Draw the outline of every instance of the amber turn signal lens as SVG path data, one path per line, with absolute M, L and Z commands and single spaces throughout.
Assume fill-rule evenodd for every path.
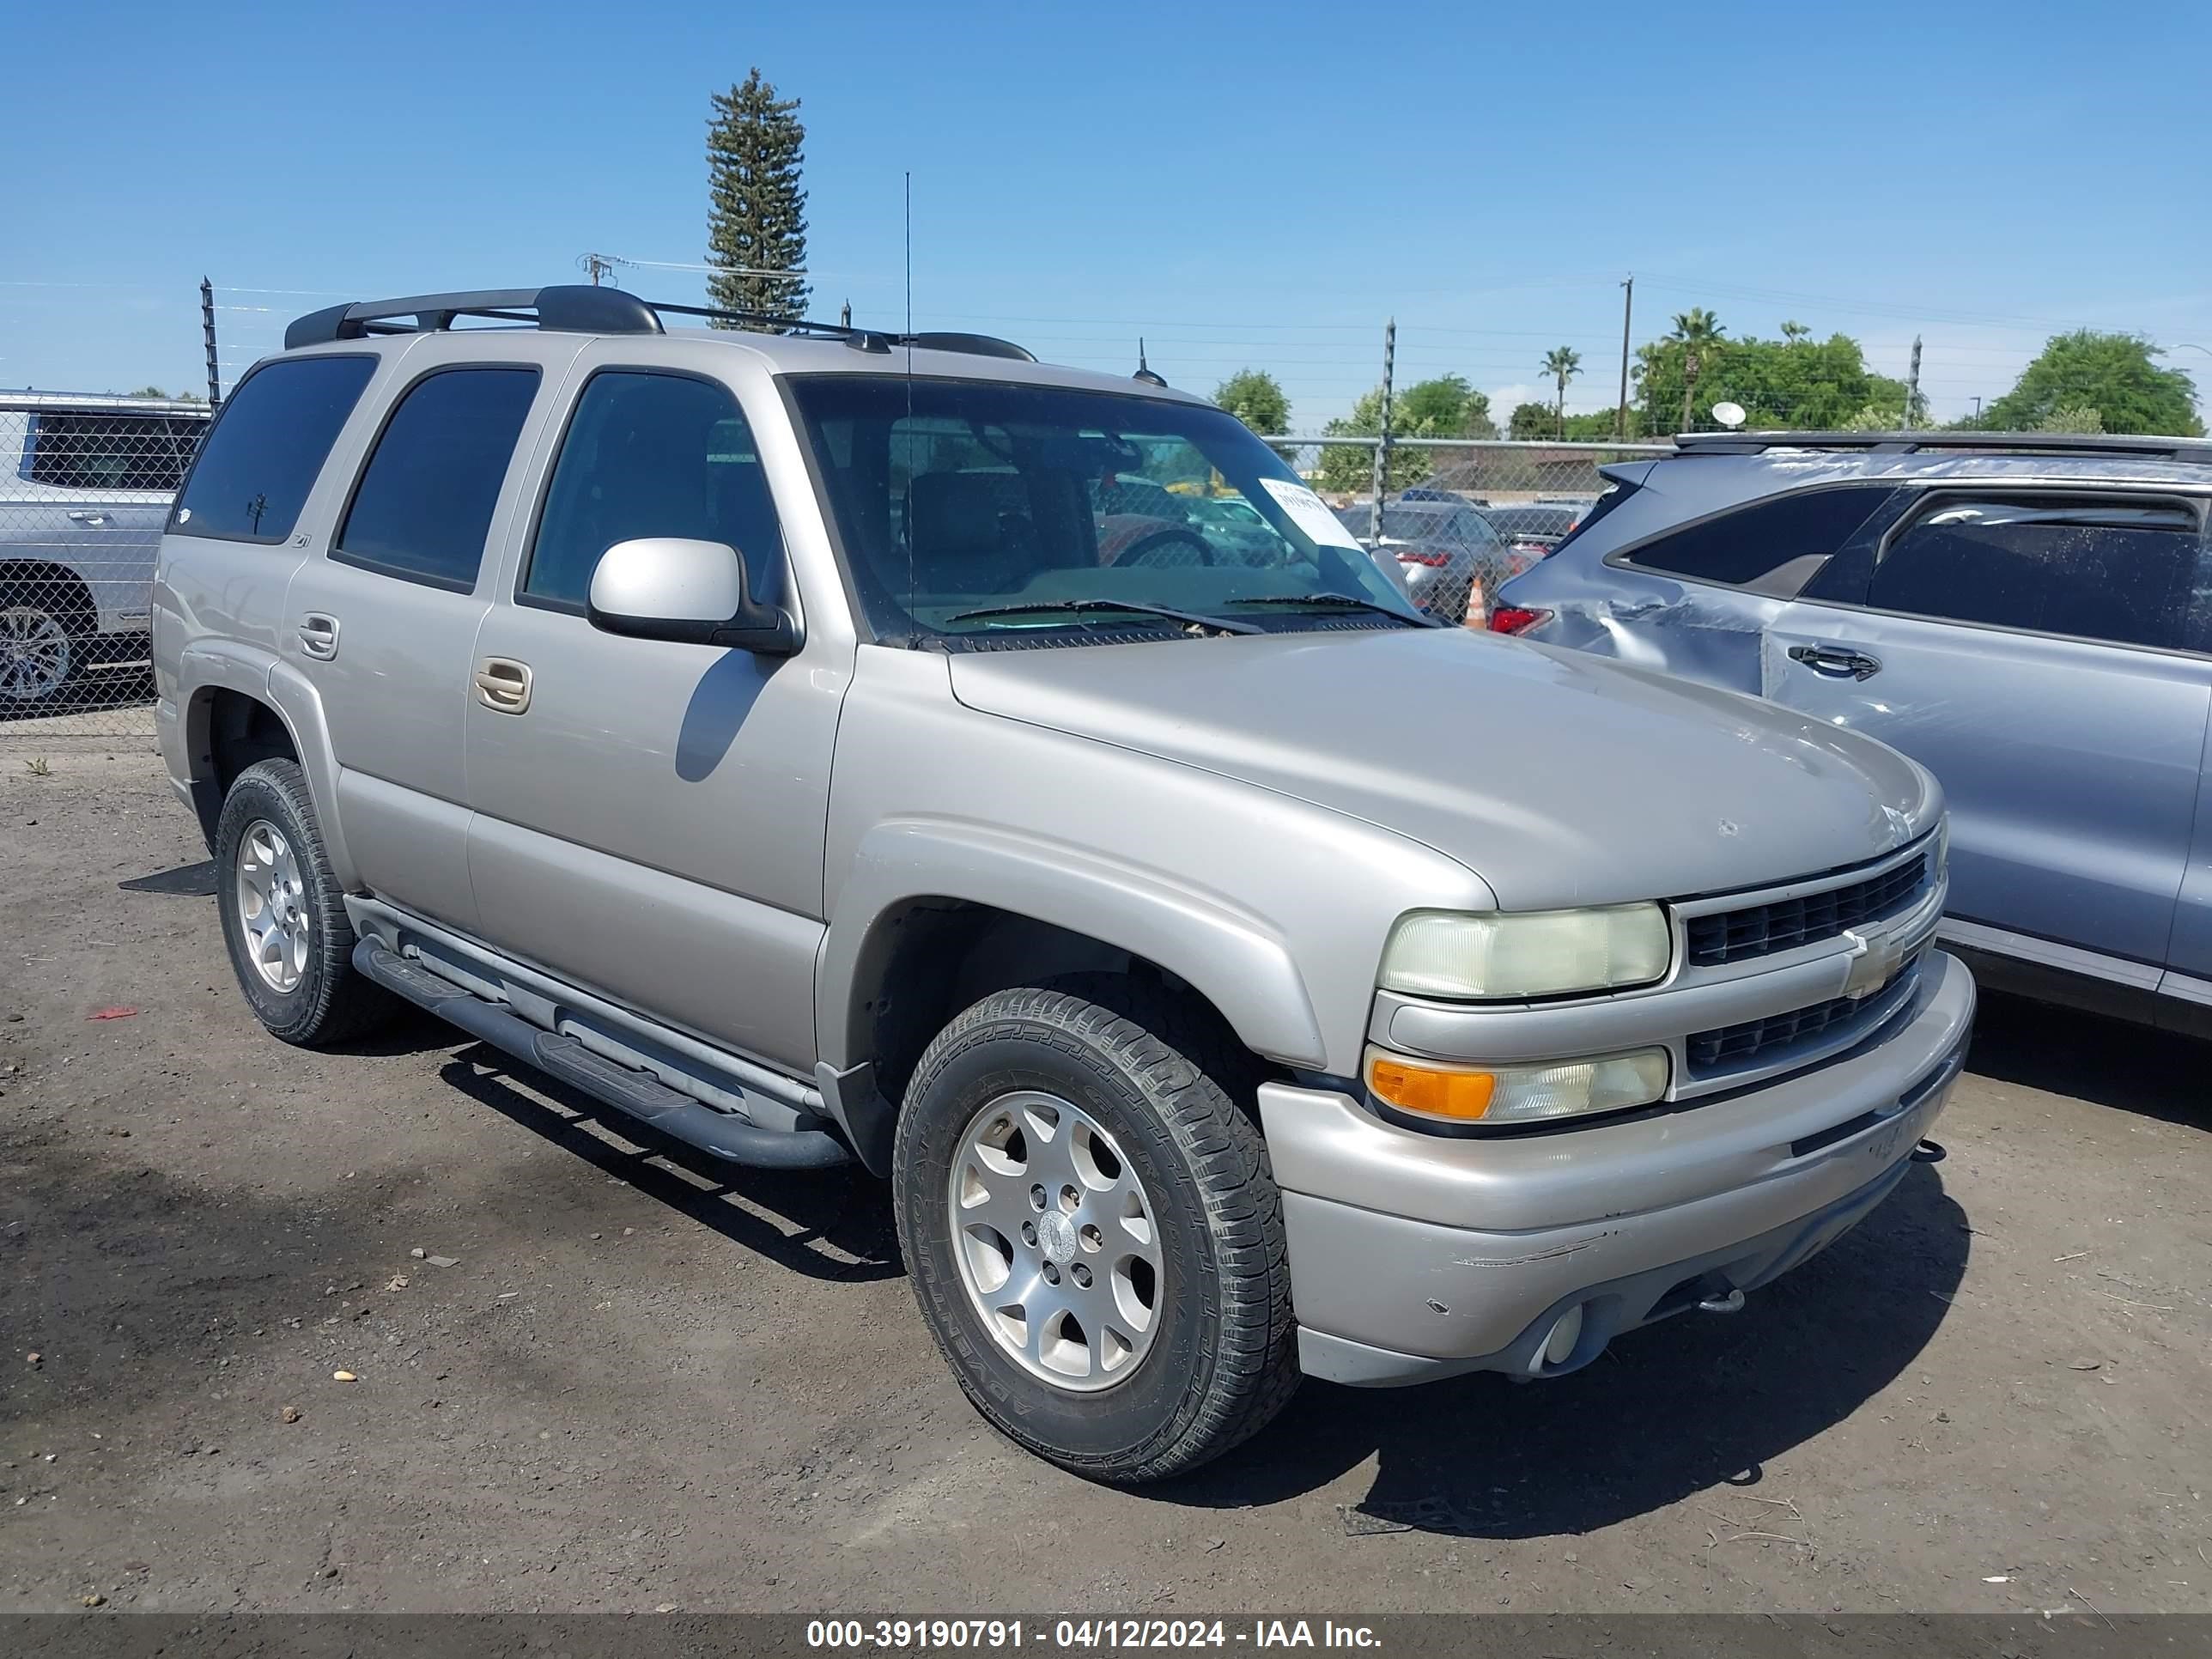
M 1495 1075 L 1489 1072 L 1436 1069 L 1402 1059 L 1379 1055 L 1371 1056 L 1368 1070 L 1368 1085 L 1376 1098 L 1400 1109 L 1432 1116 L 1465 1121 L 1480 1121 L 1488 1112 L 1496 1084 Z

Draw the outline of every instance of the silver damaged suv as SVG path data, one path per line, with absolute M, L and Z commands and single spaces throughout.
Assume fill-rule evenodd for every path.
M 153 619 L 163 752 L 220 861 L 222 924 L 245 997 L 281 1040 L 331 1042 L 412 1002 L 624 1115 L 636 1134 L 738 1164 L 799 1169 L 856 1160 L 887 1181 L 923 1319 L 976 1407 L 1022 1445 L 1091 1478 L 1139 1482 L 1189 1468 L 1258 1431 L 1304 1375 L 1382 1386 L 1481 1370 L 1542 1378 L 1586 1365 L 1620 1333 L 1684 1310 L 1725 1309 L 1842 1235 L 1893 1188 L 1961 1066 L 1974 999 L 1966 971 L 1929 944 L 1946 895 L 1944 811 L 1930 774 L 1887 748 L 1758 702 L 1606 660 L 1431 623 L 1276 456 L 1226 413 L 1157 383 L 1046 367 L 1007 342 L 714 317 L 752 331 L 664 329 L 682 311 L 609 289 L 553 287 L 356 303 L 303 317 L 228 400 L 180 494 L 163 542 Z M 1134 479 L 1245 520 L 1235 545 L 1192 529 L 1206 513 L 1127 511 Z

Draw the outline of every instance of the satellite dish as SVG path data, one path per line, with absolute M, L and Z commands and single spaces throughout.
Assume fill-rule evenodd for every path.
M 1747 419 L 1747 412 L 1741 405 L 1731 401 L 1724 401 L 1712 404 L 1711 412 L 1715 419 L 1723 426 L 1731 429 L 1741 427 Z

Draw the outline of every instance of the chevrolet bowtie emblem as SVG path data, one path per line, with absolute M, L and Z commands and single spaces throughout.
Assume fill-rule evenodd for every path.
M 1887 984 L 1895 975 L 1906 953 L 1901 943 L 1893 933 L 1871 934 L 1847 929 L 1843 937 L 1850 942 L 1852 952 L 1843 995 L 1856 1000 L 1870 995 Z

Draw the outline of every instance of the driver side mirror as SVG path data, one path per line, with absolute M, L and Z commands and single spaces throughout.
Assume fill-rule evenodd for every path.
M 723 543 L 678 538 L 641 538 L 616 543 L 601 556 L 590 582 L 586 610 L 591 626 L 617 635 L 744 649 L 762 655 L 787 656 L 798 651 L 801 635 L 792 617 L 780 607 L 757 604 L 749 595 L 744 564 L 737 550 Z

